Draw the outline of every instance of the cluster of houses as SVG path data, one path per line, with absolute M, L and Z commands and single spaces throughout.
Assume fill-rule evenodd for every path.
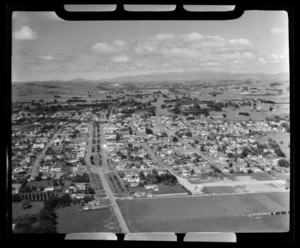
M 100 116 L 101 114 L 101 110 L 98 114 L 94 114 L 92 108 L 87 108 L 89 109 L 84 109 L 86 110 L 82 112 L 74 111 L 65 111 L 67 112 L 60 111 L 55 113 L 50 117 L 53 118 L 62 119 L 75 121 L 86 122 L 100 121 L 101 120 Z
M 196 118 L 190 121 L 183 118 L 173 119 L 165 116 L 161 116 L 159 121 L 170 131 L 177 134 L 181 132 L 184 134 L 187 130 L 193 133 L 191 138 L 184 135 L 181 136 L 183 142 L 174 142 L 170 139 L 162 140 L 160 144 L 150 144 L 151 147 L 165 164 L 171 166 L 177 173 L 187 177 L 195 177 L 202 174 L 203 176 L 213 171 L 206 160 L 201 159 L 195 150 L 199 151 L 209 157 L 219 168 L 225 174 L 229 174 L 258 173 L 264 171 L 269 171 L 272 169 L 279 171 L 283 170 L 277 167 L 279 158 L 275 153 L 273 148 L 270 147 L 267 142 L 260 142 L 256 141 L 253 133 L 257 133 L 264 134 L 271 131 L 277 130 L 286 131 L 281 125 L 282 120 L 278 122 L 272 121 L 261 121 L 257 122 L 253 121 L 232 122 L 222 121 L 207 121 Z M 243 152 L 244 147 L 258 150 L 257 155 L 249 154 L 243 157 L 235 156 Z M 186 142 L 194 149 L 186 145 Z M 263 148 L 258 149 L 261 144 Z M 230 162 L 233 166 L 229 167 Z
M 51 147 L 46 150 L 46 154 L 40 164 L 39 168 L 39 172 L 43 173 L 42 179 L 46 179 L 48 177 L 53 177 L 54 173 L 58 178 L 63 174 L 62 169 L 63 165 L 66 165 L 70 168 L 72 175 L 83 174 L 87 171 L 84 165 L 84 158 L 86 150 L 87 141 L 88 135 L 88 123 L 77 124 L 79 123 L 65 123 L 62 127 L 62 131 L 53 142 Z
M 92 200 L 87 203 L 83 206 L 83 210 L 94 210 L 103 208 L 107 208 L 111 206 L 111 203 L 109 199 L 95 199 L 93 200 Z
M 122 131 L 122 128 L 131 126 L 133 122 L 131 123 L 128 119 L 134 120 L 138 116 L 133 114 L 134 118 L 127 118 L 121 121 L 125 122 L 125 124 L 123 127 L 120 122 L 114 120 L 115 123 L 113 125 L 110 121 L 108 125 L 104 127 L 105 143 L 109 161 L 117 170 L 136 169 L 150 169 L 159 168 L 156 162 L 150 158 L 146 149 L 142 145 L 142 143 L 148 141 L 152 135 L 128 134 L 128 131 Z M 119 137 L 121 139 L 116 140 L 117 133 L 120 134 Z
M 42 126 L 33 126 L 26 129 L 19 131 L 12 131 L 12 157 L 11 161 L 13 170 L 12 171 L 12 179 L 15 180 L 26 175 L 29 171 L 31 169 L 32 165 L 36 158 L 44 148 L 45 146 L 53 136 L 57 130 L 54 128 L 49 128 L 46 133 L 42 131 Z

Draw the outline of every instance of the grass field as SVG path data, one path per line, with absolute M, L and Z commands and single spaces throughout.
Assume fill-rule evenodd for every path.
M 26 184 L 30 187 L 33 187 L 34 186 L 38 188 L 42 187 L 41 186 L 45 187 L 52 186 L 53 182 L 53 180 L 43 180 L 41 181 L 30 181 Z
M 121 231 L 117 221 L 111 209 L 111 208 L 100 209 L 91 211 L 79 211 L 80 207 L 75 205 L 63 208 L 57 210 L 57 233 L 65 233 L 88 232 L 112 232 L 116 233 Z
M 204 187 L 202 191 L 205 194 L 225 194 L 236 193 L 236 192 L 233 187 L 227 186 L 213 186 L 211 187 Z
M 89 173 L 88 172 L 90 183 L 91 183 L 91 187 L 95 189 L 96 191 L 100 191 L 104 193 L 105 193 L 105 191 L 101 180 L 99 175 L 96 173 L 91 173 L 93 172 Z
M 244 195 L 215 196 L 197 197 L 185 197 L 159 198 L 128 200 L 117 200 L 124 218 L 131 232 L 193 232 L 217 231 L 224 232 L 252 232 L 287 231 L 289 226 L 288 217 L 284 216 L 269 217 L 267 216 L 260 219 L 252 217 L 248 217 L 247 214 L 258 213 L 267 213 L 275 211 L 289 210 L 289 193 L 263 193 Z
M 12 205 L 12 218 L 17 218 L 15 217 L 21 216 L 25 214 L 36 214 L 42 209 L 44 205 L 42 201 L 41 202 L 35 201 L 37 202 L 31 202 L 32 207 L 28 209 L 23 209 L 22 206 L 22 202 L 13 202 Z

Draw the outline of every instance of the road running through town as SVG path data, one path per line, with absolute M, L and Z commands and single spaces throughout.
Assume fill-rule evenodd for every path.
M 61 128 L 57 130 L 56 134 L 54 134 L 54 135 L 47 144 L 42 151 L 37 157 L 33 164 L 32 169 L 31 167 L 31 172 L 29 173 L 31 176 L 31 178 L 34 178 L 38 176 L 39 174 L 39 169 L 40 161 L 44 158 L 46 150 L 50 147 L 52 146 L 54 140 L 55 140 L 62 130 L 62 128 Z
M 115 197 L 113 193 L 110 188 L 105 176 L 105 170 L 107 170 L 107 158 L 105 148 L 104 150 L 103 145 L 105 141 L 103 129 L 103 125 L 100 125 L 100 142 L 101 152 L 102 162 L 102 166 L 100 167 L 93 166 L 90 162 L 89 158 L 91 154 L 92 138 L 93 137 L 89 137 L 88 150 L 87 148 L 86 160 L 87 164 L 90 168 L 92 172 L 97 173 L 100 177 L 103 186 L 106 192 L 107 196 L 111 203 L 117 219 L 121 228 L 123 233 L 129 233 L 129 230 L 124 219 L 118 206 L 115 200 Z M 90 125 L 90 130 L 89 134 L 93 136 L 93 125 Z

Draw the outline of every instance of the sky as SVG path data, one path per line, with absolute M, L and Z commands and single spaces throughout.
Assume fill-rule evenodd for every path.
M 12 16 L 12 82 L 59 80 L 69 80 L 80 77 L 85 79 L 96 80 L 121 76 L 134 75 L 162 72 L 172 72 L 193 70 L 226 71 L 234 73 L 274 73 L 289 72 L 288 23 L 288 14 L 284 11 L 245 11 L 241 17 L 233 20 L 195 21 L 66 21 L 61 19 L 53 12 L 14 12 Z

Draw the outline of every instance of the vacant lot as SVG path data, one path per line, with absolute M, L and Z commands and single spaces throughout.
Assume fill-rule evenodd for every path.
M 32 207 L 28 209 L 23 209 L 22 206 L 22 202 L 13 202 L 12 205 L 12 218 L 17 218 L 15 217 L 21 216 L 25 214 L 36 214 L 42 209 L 44 205 L 43 202 L 31 202 Z
M 289 193 L 261 193 L 245 195 L 217 196 L 196 197 L 192 196 L 188 197 L 179 197 L 159 199 L 158 198 L 129 200 L 117 200 L 118 204 L 131 232 L 192 232 L 203 231 L 253 232 L 286 231 L 289 225 L 288 217 L 284 216 L 279 216 L 264 217 L 260 219 L 252 217 L 248 217 L 247 214 L 254 213 L 266 213 L 276 211 L 289 210 Z
M 57 233 L 65 233 L 88 232 L 121 232 L 120 227 L 119 229 L 118 223 L 111 209 L 111 208 L 100 209 L 96 210 L 88 211 L 81 211 L 80 206 L 73 205 L 68 207 L 62 208 L 57 210 Z

